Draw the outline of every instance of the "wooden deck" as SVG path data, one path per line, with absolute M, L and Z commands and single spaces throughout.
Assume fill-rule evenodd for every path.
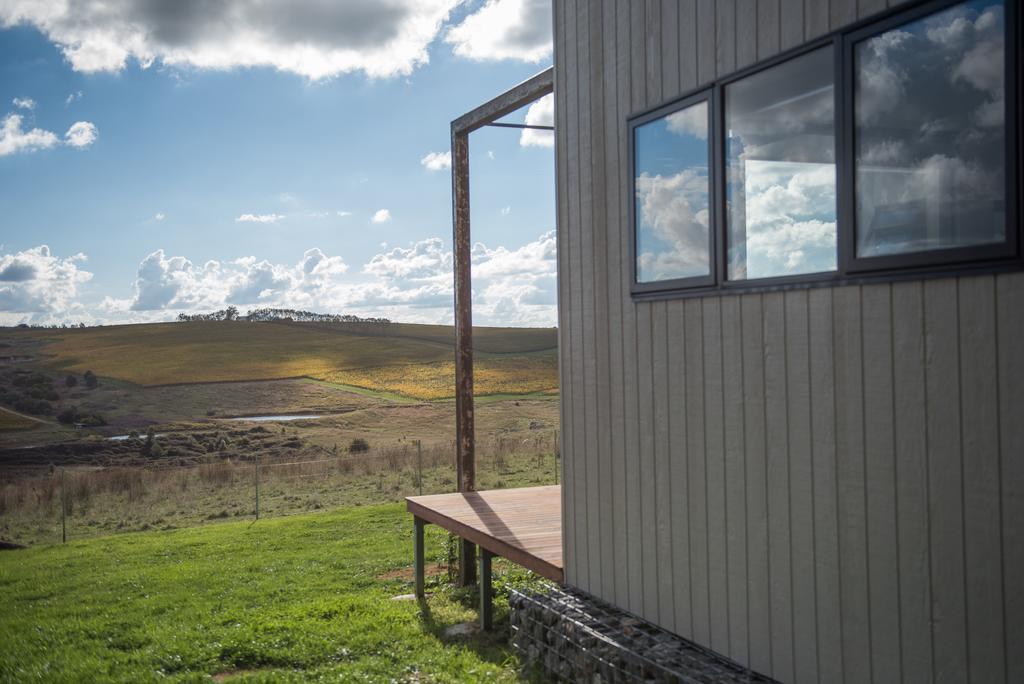
M 417 519 L 440 526 L 494 554 L 503 557 L 556 582 L 563 582 L 561 507 L 561 487 L 549 486 L 407 497 L 407 508 Z

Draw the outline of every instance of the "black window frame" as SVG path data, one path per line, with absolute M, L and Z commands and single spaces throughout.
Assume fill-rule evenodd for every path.
M 718 243 L 716 189 L 717 181 L 716 174 L 722 165 L 716 157 L 717 124 L 716 119 L 715 88 L 704 88 L 636 116 L 629 119 L 627 141 L 630 183 L 630 191 L 628 204 L 629 218 L 629 256 L 631 267 L 633 293 L 646 293 L 715 286 L 718 276 L 717 263 Z M 636 185 L 636 151 L 635 138 L 637 128 L 703 102 L 708 106 L 708 130 L 709 232 L 708 275 L 644 282 L 638 282 L 637 256 Z
M 879 13 L 761 61 L 627 117 L 628 193 L 628 219 L 631 292 L 635 299 L 656 299 L 929 278 L 980 272 L 1000 272 L 1024 269 L 1024 226 L 1020 224 L 1019 205 L 1021 192 L 1020 101 L 1022 84 L 1020 9 L 1017 0 L 1004 0 L 1004 61 L 1006 165 L 1005 171 L 1006 241 L 998 244 L 969 246 L 866 257 L 856 257 L 854 71 L 853 49 L 855 44 L 907 23 L 961 4 L 966 0 L 921 0 Z M 727 278 L 728 243 L 726 202 L 725 135 L 725 86 L 830 44 L 834 52 L 837 268 L 828 272 L 733 280 Z M 639 126 L 706 99 L 710 109 L 709 139 L 711 170 L 710 207 L 710 276 L 637 283 L 636 237 L 635 129 Z

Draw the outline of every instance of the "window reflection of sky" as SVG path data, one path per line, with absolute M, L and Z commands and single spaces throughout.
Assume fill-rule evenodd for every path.
M 708 275 L 710 271 L 709 236 L 709 202 L 707 102 L 700 102 L 679 112 L 635 128 L 637 282 L 648 282 Z
M 872 256 L 1000 242 L 1005 238 L 1005 171 L 1003 3 L 990 0 L 974 0 L 895 29 L 856 44 L 857 204 L 858 256 Z

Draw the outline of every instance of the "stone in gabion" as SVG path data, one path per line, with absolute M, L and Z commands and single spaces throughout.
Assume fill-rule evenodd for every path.
M 552 588 L 546 591 L 526 593 L 514 590 L 510 594 L 512 642 L 528 665 L 538 664 L 554 678 L 572 682 L 614 683 L 625 682 L 700 684 L 769 684 L 775 681 L 747 669 L 711 651 L 574 590 Z

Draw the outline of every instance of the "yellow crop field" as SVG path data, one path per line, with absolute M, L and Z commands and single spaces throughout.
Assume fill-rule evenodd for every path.
M 395 365 L 332 371 L 314 377 L 320 380 L 354 386 L 370 390 L 391 392 L 427 401 L 453 398 L 455 382 L 454 362 L 450 360 L 420 364 Z M 553 353 L 507 356 L 489 355 L 476 358 L 474 362 L 474 394 L 478 396 L 501 394 L 558 394 L 558 379 L 557 356 Z

